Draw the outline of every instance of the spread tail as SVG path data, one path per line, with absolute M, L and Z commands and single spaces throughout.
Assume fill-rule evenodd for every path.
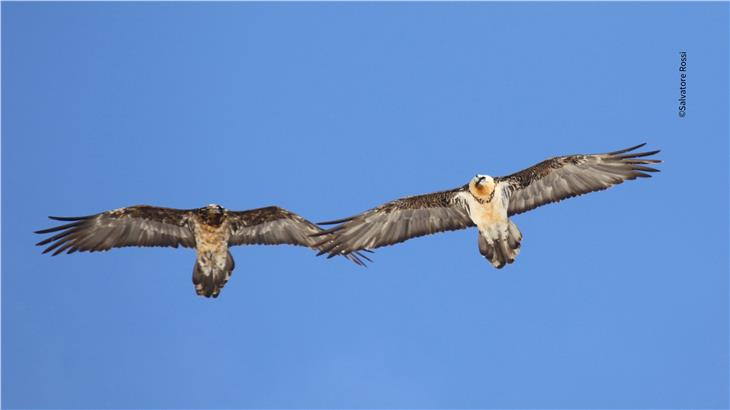
M 216 258 L 213 254 L 209 252 L 199 255 L 194 267 L 192 281 L 195 286 L 196 292 L 200 296 L 217 298 L 221 290 L 229 280 L 235 267 L 235 263 L 231 254 L 227 251 L 224 259 L 222 258 Z
M 488 231 L 479 233 L 479 248 L 480 252 L 495 268 L 500 269 L 507 264 L 513 263 L 520 251 L 522 235 L 517 227 L 511 220 L 506 223 L 501 223 L 493 225 Z

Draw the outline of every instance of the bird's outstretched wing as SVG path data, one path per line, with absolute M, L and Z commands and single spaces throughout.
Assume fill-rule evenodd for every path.
M 276 206 L 268 207 L 243 211 L 227 211 L 228 220 L 230 224 L 231 234 L 228 245 L 265 245 L 286 244 L 310 247 L 316 250 L 321 250 L 317 245 L 321 240 L 314 236 L 323 230 L 297 214 Z M 370 260 L 365 256 L 359 253 L 345 256 L 350 260 L 359 265 L 365 265 L 363 260 Z
M 387 203 L 358 215 L 335 221 L 324 222 L 320 224 L 341 224 L 319 234 L 322 239 L 320 243 L 320 255 L 326 253 L 331 257 L 341 254 L 347 254 L 360 250 L 367 250 L 402 242 L 411 238 L 447 231 L 463 229 L 472 226 L 464 196 L 469 194 L 465 185 L 457 189 L 403 198 Z
M 65 251 L 70 254 L 79 251 L 104 251 L 117 247 L 141 246 L 146 247 L 195 247 L 196 242 L 190 221 L 192 210 L 182 210 L 141 205 L 123 208 L 83 217 L 48 217 L 51 219 L 70 223 L 34 232 L 40 234 L 57 233 L 36 244 L 40 246 L 48 245 L 43 254 L 54 250 L 54 256 Z
M 659 150 L 644 152 L 631 152 L 645 145 L 641 144 L 630 148 L 603 154 L 574 155 L 551 158 L 529 168 L 508 176 L 495 178 L 498 184 L 504 184 L 509 196 L 508 215 L 512 215 L 522 213 L 548 203 L 557 202 L 564 199 L 596 191 L 603 190 L 620 183 L 640 177 L 651 177 L 647 172 L 658 172 L 658 170 L 647 165 L 661 162 L 661 160 L 643 158 L 656 154 Z

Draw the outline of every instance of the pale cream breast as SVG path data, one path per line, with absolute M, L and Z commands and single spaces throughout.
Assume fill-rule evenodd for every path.
M 488 225 L 499 222 L 503 222 L 507 220 L 507 216 L 503 209 L 493 201 L 483 205 L 477 211 L 475 216 L 477 220 L 475 222 L 478 226 L 483 224 Z

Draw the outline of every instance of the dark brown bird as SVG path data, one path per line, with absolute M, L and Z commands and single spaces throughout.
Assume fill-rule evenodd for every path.
M 38 246 L 49 245 L 42 253 L 53 252 L 54 256 L 62 253 L 106 251 L 112 248 L 133 246 L 148 247 L 187 247 L 197 249 L 197 259 L 193 271 L 193 282 L 198 295 L 216 298 L 229 279 L 235 266 L 229 247 L 236 245 L 265 245 L 286 244 L 304 246 L 320 250 L 314 245 L 321 240 L 312 236 L 323 230 L 299 215 L 275 206 L 244 211 L 230 211 L 219 205 L 212 204 L 202 208 L 184 210 L 141 205 L 122 208 L 84 217 L 48 217 L 52 219 L 71 223 L 35 232 L 39 234 L 58 233 L 38 243 Z M 345 256 L 356 264 L 364 265 L 363 260 L 368 258 L 358 253 L 351 253 Z

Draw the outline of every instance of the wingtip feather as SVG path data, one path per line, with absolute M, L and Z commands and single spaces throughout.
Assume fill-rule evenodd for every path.
M 326 221 L 318 222 L 315 224 L 322 225 L 329 225 L 338 224 L 342 223 L 347 222 L 353 219 L 355 217 L 346 217 L 348 218 L 344 218 L 336 220 Z
M 609 154 L 607 155 L 615 155 L 624 153 L 635 150 L 644 146 L 648 143 L 645 142 L 644 143 L 638 144 L 638 145 L 623 149 L 607 153 Z
M 34 233 L 39 234 L 45 234 L 59 231 L 68 229 L 73 228 L 82 224 L 84 222 L 78 221 L 72 223 L 58 226 L 45 229 L 36 231 L 34 231 Z
M 78 221 L 90 218 L 91 217 L 95 215 L 87 215 L 89 216 L 73 217 L 66 217 L 52 216 L 48 216 L 48 218 L 52 220 L 63 221 Z
M 630 153 L 623 155 L 618 155 L 614 156 L 614 158 L 623 160 L 624 159 L 631 159 L 645 157 L 657 154 L 660 150 L 656 150 L 652 151 L 636 153 Z

